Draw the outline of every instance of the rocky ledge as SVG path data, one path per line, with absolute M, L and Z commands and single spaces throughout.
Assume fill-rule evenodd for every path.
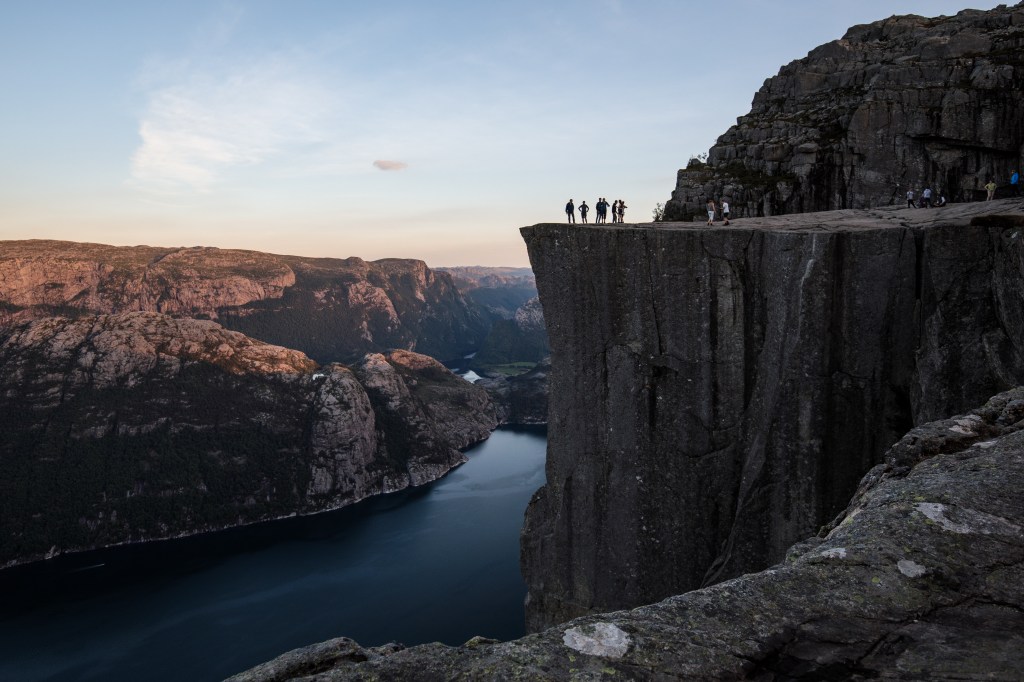
M 269 519 L 337 508 L 374 494 L 396 490 L 435 479 L 466 460 L 460 449 L 487 437 L 498 421 L 486 392 L 456 376 L 430 357 L 404 351 L 367 355 L 349 367 L 338 364 L 320 366 L 301 352 L 259 342 L 210 321 L 173 318 L 159 313 L 139 312 L 75 318 L 46 318 L 0 330 L 0 567 L 71 551 L 192 534 Z
M 1024 659 L 1024 388 L 994 396 L 983 408 L 913 429 L 889 450 L 884 463 L 871 471 L 843 514 L 819 534 L 791 548 L 783 564 L 636 609 L 580 618 L 516 641 L 499 643 L 477 637 L 459 648 L 433 644 L 406 649 L 396 644 L 366 649 L 345 637 L 297 650 L 230 679 L 235 682 L 378 680 L 581 680 L 864 679 L 965 680 L 1018 679 Z

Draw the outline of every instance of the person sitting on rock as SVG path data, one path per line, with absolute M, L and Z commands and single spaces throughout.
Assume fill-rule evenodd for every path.
M 935 203 L 935 207 L 942 207 L 946 205 L 947 201 L 945 197 L 940 190 L 935 193 L 939 196 Z

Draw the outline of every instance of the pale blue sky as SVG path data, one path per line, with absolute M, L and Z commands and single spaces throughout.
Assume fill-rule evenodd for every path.
M 264 0 L 150 2 L 5 0 L 0 31 L 0 239 L 49 238 L 121 244 L 208 245 L 306 255 L 422 258 L 432 265 L 526 265 L 518 226 L 562 219 L 565 200 L 625 199 L 628 221 L 649 221 L 654 204 L 668 199 L 677 171 L 747 111 L 755 90 L 783 65 L 856 25 L 896 14 L 949 15 L 967 6 L 990 10 L 997 2 L 925 0 L 722 0 L 718 2 L 601 0 L 504 2 Z

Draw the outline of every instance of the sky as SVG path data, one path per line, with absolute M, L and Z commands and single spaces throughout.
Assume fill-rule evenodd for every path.
M 518 227 L 563 219 L 566 200 L 595 204 L 599 196 L 626 201 L 626 222 L 650 221 L 655 204 L 669 199 L 677 171 L 748 111 L 755 91 L 781 67 L 856 25 L 898 14 L 949 15 L 967 7 L 989 10 L 999 2 L 928 0 L 573 0 L 463 1 L 343 0 L 4 1 L 0 29 L 0 239 L 56 239 L 124 245 L 212 246 L 321 257 L 419 258 L 431 265 L 529 265 Z

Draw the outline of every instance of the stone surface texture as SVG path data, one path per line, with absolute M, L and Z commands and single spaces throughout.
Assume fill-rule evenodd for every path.
M 136 311 L 159 312 L 175 316 L 217 319 L 222 325 L 267 342 L 300 350 L 319 362 L 352 362 L 366 353 L 401 348 L 443 358 L 459 357 L 477 348 L 491 326 L 482 308 L 470 301 L 456 288 L 449 274 L 432 272 L 421 260 L 390 259 L 368 262 L 361 259 L 308 258 L 214 248 L 124 247 L 44 240 L 0 241 L 0 327 L 53 315 L 109 314 Z
M 522 536 L 522 566 L 529 587 L 528 622 L 533 630 L 590 612 L 633 607 L 766 567 L 782 559 L 788 546 L 813 532 L 843 508 L 862 477 L 909 427 L 960 411 L 1024 380 L 1024 200 L 1003 200 L 921 210 L 894 207 L 751 219 L 711 229 L 692 223 L 602 226 L 538 225 L 522 229 L 538 281 L 552 347 L 547 483 L 530 502 Z
M 151 311 L 108 315 L 40 319 L 0 329 L 0 566 L 91 548 L 184 535 L 280 517 L 335 509 L 368 496 L 434 480 L 466 459 L 459 449 L 487 437 L 498 421 L 485 390 L 455 376 L 432 358 L 401 350 L 366 356 L 350 368 L 340 364 L 319 365 L 301 352 L 260 342 L 208 320 L 182 319 Z
M 843 38 L 815 48 L 806 57 L 786 65 L 756 93 L 750 111 L 716 141 L 704 163 L 695 160 L 678 174 L 676 187 L 664 210 L 667 221 L 703 216 L 707 197 L 728 199 L 733 218 L 849 208 L 862 208 L 905 203 L 906 190 L 913 189 L 918 197 L 926 186 L 954 201 L 982 198 L 990 176 L 1008 194 L 1010 177 L 1024 158 L 1024 7 L 1023 3 L 987 11 L 965 10 L 952 17 L 899 16 L 851 28 Z
M 1016 680 L 1024 664 L 1024 391 L 1020 388 L 995 396 L 978 410 L 910 430 L 864 480 L 846 510 L 826 529 L 791 548 L 782 562 L 771 568 L 639 608 L 584 617 L 505 644 L 478 637 L 457 648 L 431 644 L 406 649 L 397 644 L 365 649 L 346 637 L 299 649 L 229 679 L 233 682 L 427 680 L 869 680 Z

